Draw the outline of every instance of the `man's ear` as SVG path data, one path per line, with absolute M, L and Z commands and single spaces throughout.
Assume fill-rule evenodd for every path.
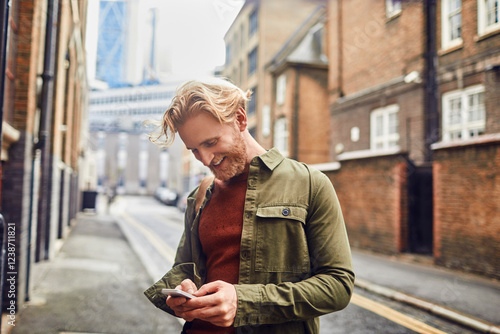
M 236 113 L 236 124 L 240 131 L 241 132 L 243 132 L 247 127 L 247 116 L 245 111 L 243 108 L 239 108 L 237 112 Z

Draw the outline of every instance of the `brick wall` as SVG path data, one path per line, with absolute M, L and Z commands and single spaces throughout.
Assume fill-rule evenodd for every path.
M 13 299 L 19 308 L 23 305 L 25 298 L 25 290 L 27 282 L 27 272 L 29 264 L 28 255 L 32 250 L 29 246 L 33 240 L 28 240 L 30 224 L 30 203 L 36 201 L 36 194 L 31 197 L 32 174 L 33 152 L 33 131 L 36 103 L 36 87 L 38 56 L 40 51 L 41 33 L 43 32 L 41 20 L 43 9 L 43 2 L 30 0 L 14 1 L 10 15 L 10 35 L 8 43 L 10 47 L 8 78 L 6 89 L 6 113 L 11 119 L 11 125 L 20 132 L 20 139 L 9 148 L 9 161 L 4 163 L 2 185 L 3 190 L 2 203 L 2 212 L 7 223 L 16 223 L 16 267 L 13 271 L 17 272 L 16 283 L 16 293 Z M 3 306 L 8 305 L 9 301 L 7 294 L 4 294 Z M 4 283 L 4 289 L 8 286 Z
M 407 210 L 406 181 L 407 167 L 405 158 L 399 154 L 390 156 L 341 161 L 341 170 L 326 173 L 331 180 L 336 190 L 342 209 L 351 245 L 356 248 L 368 249 L 383 253 L 391 254 L 400 252 L 406 248 L 407 220 Z
M 500 256 L 500 205 L 500 142 L 458 147 L 451 147 L 435 150 L 434 155 L 435 160 L 433 169 L 434 181 L 434 254 L 436 263 L 448 267 L 500 277 Z
M 403 10 L 400 14 L 390 19 L 386 18 L 385 1 L 346 0 L 330 0 L 328 11 L 330 48 L 329 61 L 330 59 L 329 88 L 332 93 L 339 91 L 346 95 L 384 83 L 399 76 L 404 75 L 416 70 L 421 71 L 424 66 L 424 58 L 425 35 L 423 3 L 419 1 L 402 1 Z
M 327 71 L 320 69 L 300 69 L 300 78 L 298 90 L 300 112 L 298 126 L 298 155 L 297 160 L 312 164 L 319 163 L 328 162 L 330 158 L 330 117 L 328 109 L 327 86 Z

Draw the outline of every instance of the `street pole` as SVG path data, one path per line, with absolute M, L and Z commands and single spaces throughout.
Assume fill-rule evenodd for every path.
M 36 261 L 48 259 L 49 253 L 50 222 L 51 192 L 52 158 L 51 151 L 51 137 L 53 106 L 54 86 L 55 64 L 57 40 L 58 10 L 58 0 L 49 0 L 47 6 L 46 35 L 45 40 L 44 69 L 41 76 L 43 80 L 41 96 L 41 109 L 40 122 L 39 141 L 35 147 L 41 151 L 41 169 L 40 192 L 40 200 L 38 220 Z

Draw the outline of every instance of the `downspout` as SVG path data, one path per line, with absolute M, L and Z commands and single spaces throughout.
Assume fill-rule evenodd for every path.
M 338 48 L 337 46 L 338 54 L 338 72 L 337 77 L 338 83 L 338 93 L 339 97 L 344 97 L 343 88 L 343 36 L 342 23 L 343 25 L 342 18 L 342 0 L 338 0 L 338 11 L 337 15 L 338 19 L 337 18 L 338 28 Z
M 4 107 L 5 72 L 6 71 L 7 49 L 8 24 L 9 20 L 9 0 L 0 0 L 0 15 L 1 33 L 0 58 L 1 56 L 0 65 L 0 69 L 1 73 L 0 78 L 0 148 L 2 143 L 2 134 Z M 1 181 L 0 184 L 1 187 Z
M 425 73 L 425 92 L 424 103 L 425 127 L 425 162 L 428 163 L 432 162 L 432 151 L 429 146 L 439 140 L 439 127 L 438 104 L 437 89 L 438 91 L 436 70 L 437 64 L 436 30 L 436 1 L 434 0 L 424 1 L 424 6 L 426 21 L 426 35 L 427 35 L 425 55 L 426 68 Z
M 292 158 L 298 161 L 299 149 L 298 150 L 299 136 L 299 109 L 300 109 L 299 105 L 300 101 L 299 97 L 300 89 L 300 69 L 302 68 L 298 64 L 296 68 L 295 81 L 294 107 L 293 114 L 292 141 L 293 149 L 293 153 Z
M 45 39 L 44 68 L 43 72 L 41 76 L 43 80 L 41 95 L 41 107 L 39 141 L 36 148 L 41 150 L 41 169 L 40 192 L 40 200 L 37 232 L 39 237 L 37 239 L 37 247 L 35 259 L 37 262 L 43 259 L 48 259 L 49 253 L 50 220 L 51 180 L 51 131 L 53 107 L 55 59 L 56 55 L 57 36 L 58 0 L 49 0 L 47 6 L 46 34 Z

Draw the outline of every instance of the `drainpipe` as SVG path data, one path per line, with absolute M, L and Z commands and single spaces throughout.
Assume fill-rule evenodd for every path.
M 425 73 L 425 113 L 425 162 L 429 163 L 432 162 L 432 151 L 429 146 L 439 140 L 439 127 L 438 104 L 437 89 L 438 91 L 437 78 L 437 68 L 436 31 L 436 0 L 429 0 L 424 2 L 424 8 L 426 20 L 426 33 L 427 37 L 426 46 L 425 64 L 426 68 Z
M 338 91 L 339 97 L 344 97 L 343 88 L 343 31 L 342 27 L 343 21 L 342 4 L 342 0 L 338 0 L 337 4 L 338 4 L 337 8 L 338 12 L 337 18 L 338 36 L 338 45 L 337 49 L 338 55 L 338 61 L 337 68 L 338 72 L 337 77 Z
M 2 129 L 4 109 L 4 98 L 5 80 L 5 76 L 4 74 L 6 69 L 7 49 L 8 24 L 9 20 L 9 9 L 10 5 L 8 0 L 0 0 L 0 27 L 1 31 L 0 58 L 0 70 L 2 75 L 0 75 L 0 148 L 2 141 Z
M 295 79 L 295 88 L 294 101 L 293 118 L 292 137 L 293 153 L 292 158 L 298 161 L 299 149 L 298 150 L 299 138 L 299 111 L 300 107 L 299 105 L 300 101 L 299 97 L 300 89 L 300 68 L 299 64 L 296 68 Z
M 50 220 L 51 188 L 51 170 L 52 166 L 51 159 L 51 135 L 53 107 L 55 62 L 56 54 L 57 38 L 58 0 L 49 0 L 47 6 L 46 35 L 45 40 L 44 69 L 41 76 L 43 80 L 41 95 L 41 107 L 40 122 L 39 141 L 36 146 L 36 149 L 40 149 L 41 155 L 41 172 L 39 208 L 37 234 L 37 248 L 35 258 L 37 262 L 43 259 L 48 259 L 49 253 Z
M 4 103 L 5 76 L 7 53 L 7 39 L 8 33 L 9 11 L 9 0 L 0 0 L 0 26 L 1 32 L 0 39 L 0 84 L 0 149 L 2 145 L 2 129 L 3 125 Z M 7 226 L 1 213 L 0 214 L 0 234 L 2 239 L 0 241 L 0 310 L 3 310 L 3 295 L 4 275 L 4 271 L 6 247 Z M 2 173 L 1 169 L 2 167 L 0 164 L 0 195 L 1 193 L 1 188 L 2 184 L 1 179 Z M 0 316 L 0 329 L 2 326 Z M 1 211 L 1 203 L 0 205 L 0 213 Z

